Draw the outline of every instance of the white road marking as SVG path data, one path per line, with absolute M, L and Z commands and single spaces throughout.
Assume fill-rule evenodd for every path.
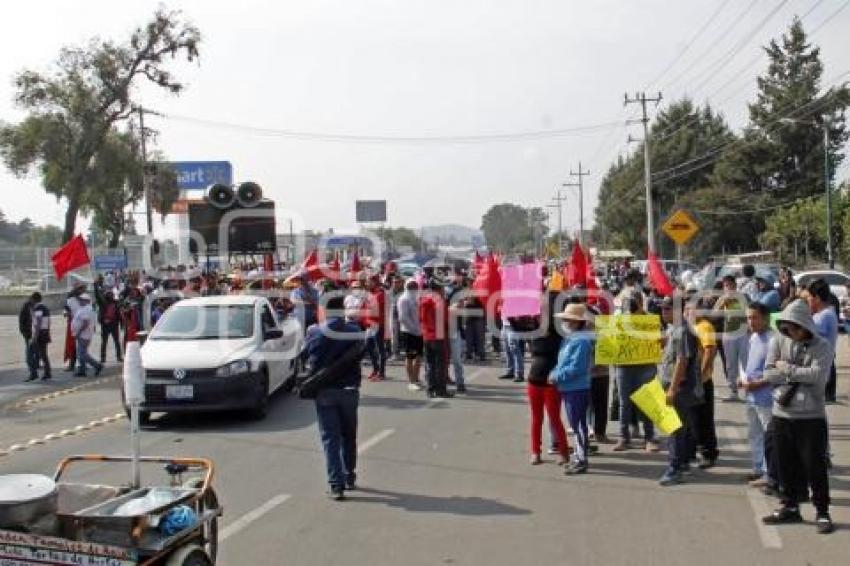
M 288 500 L 292 497 L 288 494 L 279 494 L 260 506 L 242 516 L 222 529 L 218 539 L 222 542 L 245 529 L 245 528 Z
M 746 486 L 747 497 L 754 516 L 755 524 L 763 547 L 769 549 L 781 549 L 783 545 L 779 532 L 775 526 L 766 525 L 762 522 L 762 518 L 770 513 L 766 497 L 758 490 Z M 739 428 L 728 426 L 721 428 L 721 437 L 728 440 L 735 439 L 747 439 L 745 435 L 741 433 Z M 724 442 L 723 451 L 749 455 L 749 447 L 732 446 L 730 442 Z
M 762 522 L 761 518 L 769 514 L 768 504 L 765 496 L 760 492 L 750 487 L 747 491 L 748 499 L 755 516 L 756 525 L 763 547 L 770 549 L 782 549 L 782 540 L 776 527 L 771 525 L 766 525 Z
M 357 450 L 358 454 L 362 454 L 393 434 L 395 433 L 395 429 L 385 429 L 359 444 Z

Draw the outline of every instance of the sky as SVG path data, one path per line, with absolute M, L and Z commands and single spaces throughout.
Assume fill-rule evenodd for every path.
M 602 175 L 617 155 L 631 150 L 626 137 L 643 135 L 639 125 L 625 124 L 638 113 L 638 106 L 623 107 L 624 92 L 663 92 L 663 106 L 683 96 L 710 103 L 737 129 L 747 124 L 746 102 L 755 98 L 755 76 L 766 68 L 759 46 L 780 35 L 798 14 L 822 51 L 825 81 L 850 70 L 850 11 L 847 0 L 641 0 L 515 0 L 289 0 L 267 1 L 174 0 L 164 3 L 200 28 L 203 37 L 199 64 L 176 61 L 169 66 L 188 86 L 178 98 L 141 85 L 135 100 L 165 115 L 148 120 L 159 132 L 156 148 L 172 160 L 229 160 L 237 181 L 255 180 L 278 205 L 278 214 L 294 218 L 296 227 L 322 230 L 354 227 L 355 199 L 387 199 L 389 225 L 416 227 L 450 222 L 477 228 L 487 207 L 503 202 L 546 207 L 580 162 L 591 174 L 585 178 L 585 223 L 590 227 Z M 24 116 L 13 104 L 12 76 L 24 68 L 47 70 L 63 45 L 80 45 L 95 36 L 121 41 L 150 17 L 158 3 L 138 0 L 77 2 L 32 0 L 5 4 L 0 47 L 0 120 L 15 122 Z M 62 224 L 65 205 L 43 191 L 36 176 L 18 179 L 0 167 L 0 207 L 10 219 Z M 563 227 L 575 231 L 579 222 L 578 191 L 564 188 Z M 170 222 L 154 229 L 167 234 L 175 225 Z M 839 173 L 839 181 L 850 176 L 847 165 Z

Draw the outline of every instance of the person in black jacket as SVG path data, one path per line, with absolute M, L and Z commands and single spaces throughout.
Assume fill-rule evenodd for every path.
M 358 357 L 347 367 L 342 369 L 338 377 L 318 390 L 315 401 L 319 429 L 325 455 L 327 474 L 331 497 L 336 500 L 344 500 L 344 491 L 356 488 L 357 429 L 358 423 L 359 390 L 362 376 Z M 309 328 L 306 340 L 306 349 L 310 371 L 314 373 L 327 369 L 352 349 L 362 346 L 365 335 L 359 324 L 344 317 L 344 298 L 338 294 L 327 300 L 326 310 L 327 316 L 325 321 Z
M 32 295 L 23 304 L 19 313 L 19 331 L 24 340 L 25 346 L 25 358 L 29 372 L 29 376 L 25 381 L 33 381 L 37 379 L 37 361 L 32 342 L 33 331 L 32 312 L 34 304 Z
M 541 453 L 543 416 L 545 408 L 560 458 L 559 465 L 563 465 L 568 459 L 569 451 L 566 433 L 560 414 L 561 398 L 556 387 L 548 381 L 549 375 L 556 364 L 561 341 L 554 318 L 555 309 L 559 293 L 555 292 L 543 293 L 545 303 L 541 310 L 545 318 L 541 319 L 541 334 L 531 341 L 532 360 L 528 376 L 527 392 L 531 416 L 531 465 L 537 465 L 542 463 Z
M 36 292 L 31 296 L 32 308 L 32 328 L 31 349 L 33 353 L 33 366 L 36 371 L 40 363 L 44 369 L 44 374 L 42 378 L 45 381 L 51 379 L 51 367 L 47 350 L 48 345 L 51 341 L 50 332 L 50 311 L 42 302 L 42 297 L 40 293 Z

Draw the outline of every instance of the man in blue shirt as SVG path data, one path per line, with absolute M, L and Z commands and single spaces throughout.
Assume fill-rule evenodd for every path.
M 343 369 L 335 380 L 318 391 L 315 401 L 318 424 L 325 455 L 327 474 L 331 497 L 337 500 L 343 500 L 345 489 L 351 490 L 356 488 L 357 426 L 358 422 L 359 390 L 361 381 L 360 356 Z M 364 334 L 358 323 L 344 319 L 344 298 L 338 293 L 327 300 L 327 321 L 312 327 L 307 334 L 306 347 L 310 371 L 314 373 L 327 368 L 342 358 L 353 348 L 362 347 Z
M 770 342 L 774 335 L 773 331 L 769 328 L 770 310 L 765 304 L 756 302 L 748 306 L 747 313 L 747 323 L 751 333 L 749 341 L 749 353 L 745 370 L 739 382 L 740 388 L 746 392 L 749 437 L 752 457 L 752 473 L 747 479 L 752 487 L 763 487 L 774 483 L 777 478 L 770 477 L 768 465 L 765 456 L 765 437 L 772 415 L 773 394 L 771 384 L 763 378 L 764 367 Z
M 836 347 L 838 335 L 838 318 L 830 299 L 831 291 L 827 283 L 822 279 L 815 279 L 807 288 L 804 294 L 813 315 L 813 319 L 819 335 L 825 339 L 831 346 L 834 354 Z M 825 401 L 833 403 L 836 401 L 836 371 L 834 357 L 826 387 Z
M 775 288 L 773 278 L 769 275 L 764 273 L 756 276 L 757 291 L 754 296 L 754 302 L 758 302 L 763 304 L 768 307 L 769 312 L 779 312 L 781 309 L 781 299 L 779 293 Z

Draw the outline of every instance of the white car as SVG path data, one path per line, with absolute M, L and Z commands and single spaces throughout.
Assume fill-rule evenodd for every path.
M 301 325 L 294 316 L 279 322 L 269 301 L 265 297 L 241 295 L 193 298 L 177 302 L 165 312 L 151 331 L 141 349 L 142 364 L 145 371 L 145 400 L 142 406 L 142 419 L 147 420 L 152 412 L 178 412 L 247 409 L 256 419 L 266 416 L 270 396 L 279 389 L 290 390 L 295 383 L 304 340 Z
M 807 285 L 817 279 L 823 279 L 829 286 L 832 293 L 840 300 L 846 299 L 848 295 L 847 286 L 850 282 L 850 277 L 841 272 L 833 270 L 819 270 L 817 271 L 811 271 L 801 272 L 794 275 L 794 279 L 798 287 Z

